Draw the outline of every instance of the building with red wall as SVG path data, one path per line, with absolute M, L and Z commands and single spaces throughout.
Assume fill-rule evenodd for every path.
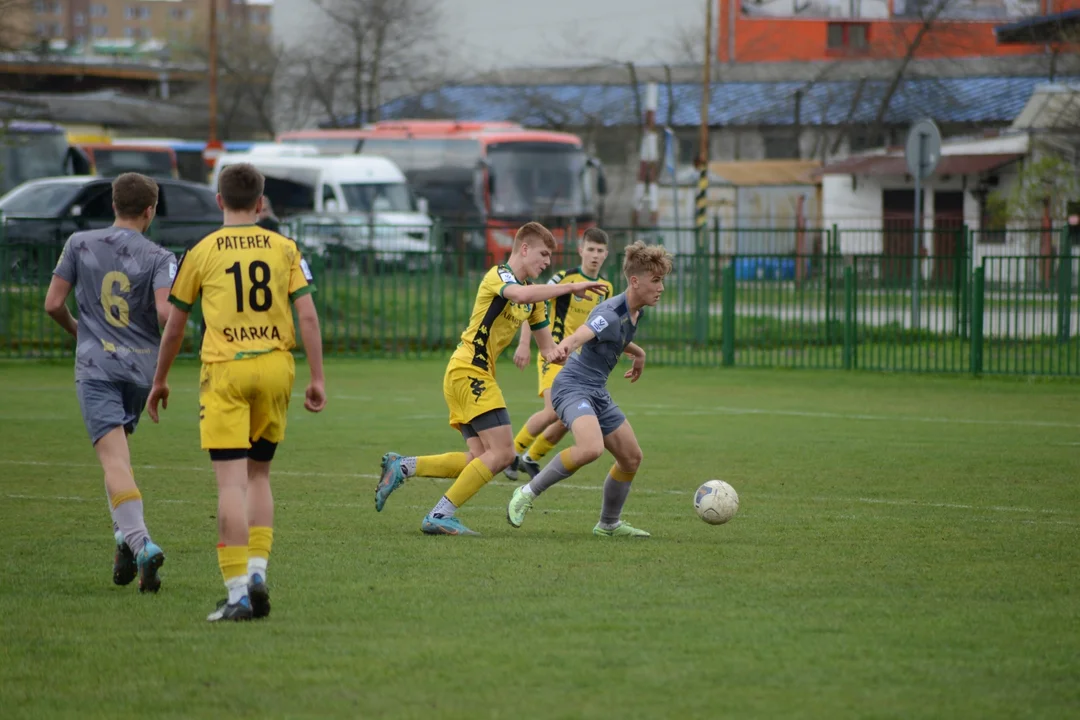
M 902 59 L 915 44 L 913 56 L 920 59 L 1009 56 L 1039 54 L 1045 52 L 1041 46 L 999 45 L 994 34 L 995 26 L 1029 17 L 1080 9 L 1080 0 L 719 0 L 718 59 L 723 62 L 803 62 L 845 59 Z

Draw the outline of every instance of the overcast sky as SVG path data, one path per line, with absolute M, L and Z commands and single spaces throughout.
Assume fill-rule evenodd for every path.
M 444 21 L 444 35 L 463 65 L 474 72 L 501 68 L 584 64 L 602 59 L 648 63 L 679 60 L 672 39 L 678 28 L 700 25 L 706 0 L 438 0 Z M 277 37 L 288 45 L 306 42 L 310 36 L 310 18 L 320 14 L 310 0 L 274 0 L 274 30 Z

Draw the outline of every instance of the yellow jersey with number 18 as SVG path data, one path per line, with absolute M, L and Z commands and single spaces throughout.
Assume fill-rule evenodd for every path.
M 226 226 L 204 238 L 186 253 L 181 260 L 169 297 L 170 303 L 189 313 L 197 299 L 202 296 L 202 310 L 207 329 L 202 345 L 201 360 L 206 363 L 231 361 L 279 350 L 287 351 L 296 346 L 291 301 L 314 290 L 311 273 L 293 240 L 254 225 Z

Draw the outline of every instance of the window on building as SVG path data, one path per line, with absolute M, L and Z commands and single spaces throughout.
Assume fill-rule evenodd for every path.
M 107 36 L 108 32 L 107 26 L 103 25 L 94 25 L 92 28 L 92 35 L 97 38 L 103 38 Z
M 125 9 L 125 13 L 124 15 L 125 19 L 135 19 L 137 16 L 137 8 L 128 5 Z
M 868 49 L 868 30 L 867 25 L 855 24 L 848 26 L 848 44 L 852 49 L 863 50 Z
M 108 13 L 108 7 L 104 4 L 92 4 L 90 7 L 90 17 L 101 18 L 107 17 Z
M 48 30 L 48 26 L 43 23 L 36 23 L 35 28 L 36 34 L 40 37 L 46 37 Z
M 73 22 L 75 27 L 81 27 L 85 26 L 86 22 L 86 18 L 85 14 L 81 12 L 78 12 L 74 14 Z
M 763 138 L 765 159 L 796 159 L 800 158 L 798 138 L 790 131 L 765 132 Z
M 138 34 L 139 38 L 143 40 L 149 40 L 152 36 L 152 32 L 150 28 L 146 27 L 140 27 Z
M 844 29 L 844 25 L 839 23 L 829 23 L 827 27 L 827 48 L 832 49 L 840 49 L 844 47 L 845 34 Z
M 135 35 L 135 29 L 129 26 L 124 28 L 124 36 L 128 38 L 133 38 Z
M 151 15 L 151 9 L 145 6 L 138 8 L 139 12 L 138 14 L 139 18 L 145 20 L 150 19 Z
M 827 50 L 835 52 L 843 52 L 847 51 L 862 52 L 869 49 L 869 25 L 864 23 L 828 23 L 826 43 Z
M 61 14 L 61 3 L 57 0 L 52 0 L 49 4 L 49 12 L 52 14 L 57 15 Z
M 34 12 L 40 14 L 45 12 L 46 6 L 44 0 L 35 0 L 33 4 L 33 8 Z

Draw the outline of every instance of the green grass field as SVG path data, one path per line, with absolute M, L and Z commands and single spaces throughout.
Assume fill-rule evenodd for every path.
M 378 515 L 373 508 L 374 474 L 383 451 L 438 452 L 460 448 L 460 441 L 445 424 L 440 362 L 332 361 L 328 366 L 329 407 L 316 417 L 295 404 L 276 468 L 277 524 L 269 575 L 274 614 L 266 621 L 221 627 L 203 620 L 224 592 L 216 564 L 215 487 L 208 461 L 198 448 L 195 364 L 181 364 L 172 379 L 173 399 L 159 427 L 145 419 L 132 443 L 150 531 L 167 552 L 163 590 L 154 597 L 111 585 L 112 540 L 100 470 L 82 429 L 68 363 L 0 363 L 0 715 L 6 718 L 80 717 L 621 718 L 757 717 L 764 718 L 1064 718 L 1080 710 L 1080 383 L 823 372 L 648 368 L 638 385 L 612 381 L 644 448 L 645 458 L 624 516 L 654 534 L 650 541 L 607 542 L 592 536 L 608 457 L 542 496 L 520 531 L 504 520 L 511 487 L 501 475 L 460 513 L 480 538 L 425 537 L 419 520 L 447 487 L 445 481 L 411 480 Z M 729 480 L 740 493 L 741 512 L 726 526 L 709 527 L 692 514 L 692 491 L 712 476 Z M 500 374 L 514 420 L 520 424 L 536 406 L 534 368 L 523 374 L 503 363 Z

